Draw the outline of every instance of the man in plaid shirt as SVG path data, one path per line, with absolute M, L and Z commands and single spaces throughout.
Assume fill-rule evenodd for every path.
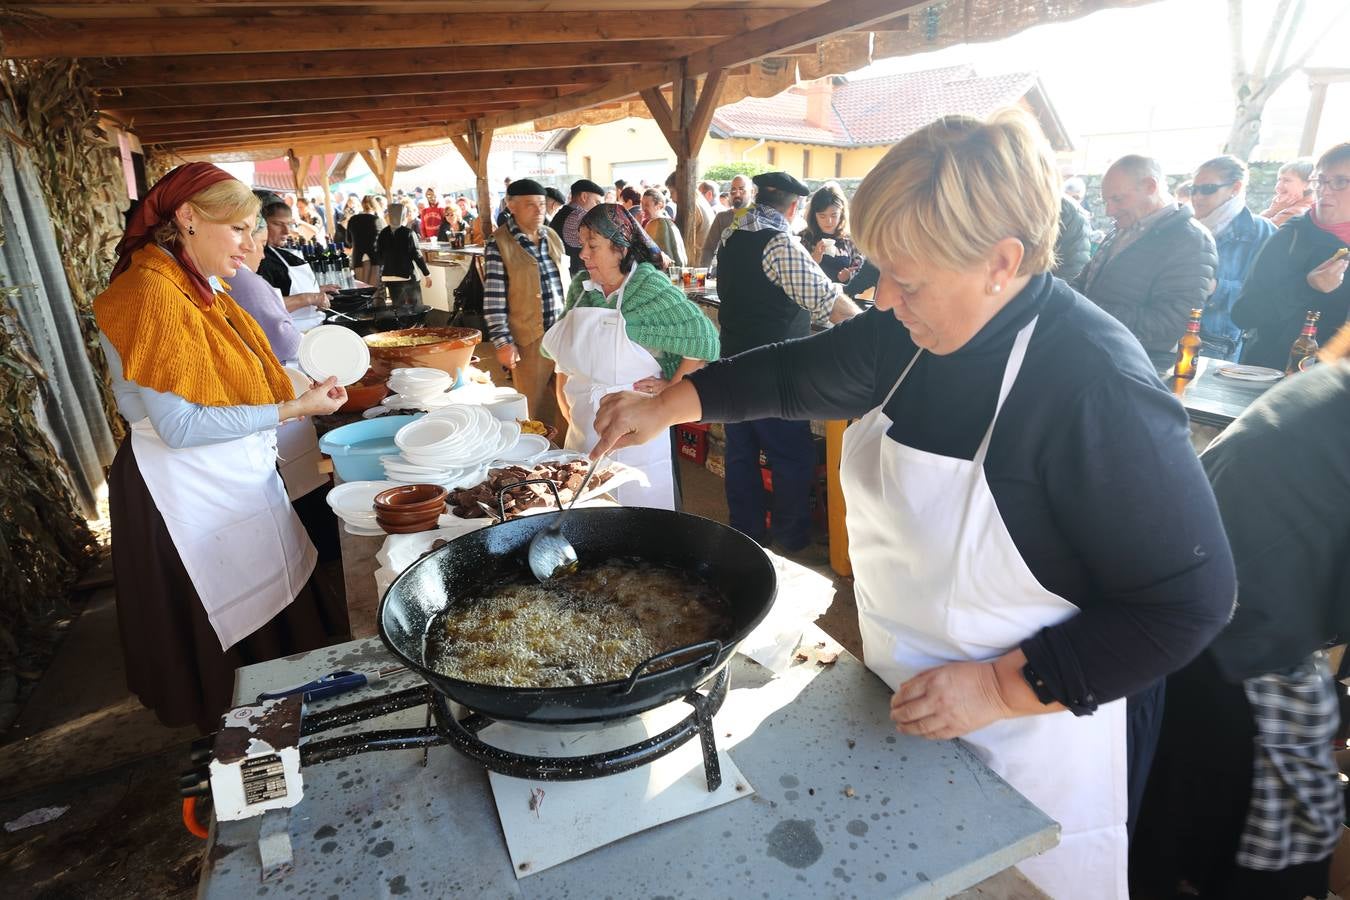
M 842 286 L 829 278 L 790 231 L 789 224 L 801 199 L 809 194 L 809 188 L 783 171 L 754 176 L 758 201 L 725 232 L 716 255 L 722 357 L 726 357 L 772 343 L 809 336 L 812 325 L 823 326 L 857 315 L 859 308 L 843 293 Z M 767 545 L 771 539 L 765 521 L 768 504 L 758 461 L 762 451 L 772 471 L 772 540 L 781 552 L 809 563 L 821 562 L 811 547 L 809 503 L 816 465 L 816 450 L 808 422 L 772 418 L 726 425 L 725 484 L 731 526 Z
M 484 317 L 499 363 L 510 372 L 515 388 L 526 396 L 531 418 L 557 426 L 559 416 L 552 385 L 553 363 L 539 353 L 543 334 L 563 312 L 565 253 L 561 239 L 545 225 L 545 189 L 532 179 L 512 180 L 507 189 L 506 205 L 510 215 L 496 230 L 484 249 Z

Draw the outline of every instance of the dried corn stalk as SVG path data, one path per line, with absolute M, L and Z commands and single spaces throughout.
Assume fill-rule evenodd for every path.
M 117 152 L 104 139 L 87 74 L 76 59 L 33 60 L 19 59 L 0 62 L 0 84 L 5 94 L 0 126 L 8 137 L 26 146 L 33 155 L 87 352 L 101 378 L 103 404 L 115 442 L 121 440 L 125 433 L 110 387 L 107 364 L 99 344 L 92 306 L 93 299 L 105 288 L 115 260 L 113 250 L 123 231 L 121 210 L 127 202 Z
M 28 645 L 32 626 L 41 622 L 44 613 L 60 600 L 97 550 L 97 542 L 78 512 L 77 502 L 67 480 L 64 464 L 37 421 L 33 408 L 40 381 L 46 377 L 31 350 L 31 341 L 20 323 L 13 303 L 20 289 L 0 283 L 0 671 L 13 668 L 22 648 Z

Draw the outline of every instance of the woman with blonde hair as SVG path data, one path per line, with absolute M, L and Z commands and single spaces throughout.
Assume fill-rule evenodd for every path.
M 166 724 L 215 731 L 230 704 L 236 667 L 322 646 L 347 635 L 344 600 L 321 595 L 311 580 L 317 553 L 289 503 L 277 470 L 276 429 L 290 419 L 334 412 L 347 398 L 333 377 L 297 395 L 258 324 L 212 278 L 228 284 L 253 248 L 259 201 L 245 185 L 209 163 L 192 163 L 173 170 L 147 194 L 128 223 L 110 285 L 93 304 L 120 411 L 131 425 L 131 434 L 118 450 L 109 477 L 117 610 L 129 688 Z
M 658 188 L 647 188 L 641 195 L 640 206 L 645 218 L 643 228 L 664 254 L 678 266 L 687 265 L 683 238 L 675 223 L 665 212 L 667 201 L 665 194 Z
M 1142 787 L 1156 730 L 1157 683 L 1204 648 L 1231 613 L 1235 585 L 1232 560 L 1209 487 L 1190 446 L 1187 415 L 1159 380 L 1140 344 L 1123 326 L 1050 273 L 1059 211 L 1059 181 L 1049 147 L 1026 115 L 1005 112 L 986 122 L 963 116 L 940 119 L 894 146 L 862 183 L 853 200 L 857 242 L 881 273 L 874 308 L 812 337 L 775 344 L 715 362 L 655 396 L 612 394 L 599 405 L 595 454 L 647 441 L 674 422 L 763 419 L 854 419 L 845 436 L 840 470 L 865 663 L 894 690 L 889 712 L 900 731 L 933 739 L 963 738 L 990 767 L 1061 824 L 1060 847 L 1019 865 L 1029 878 L 1054 898 L 1126 898 L 1127 803 Z M 1152 700 L 1127 721 L 1126 696 Z

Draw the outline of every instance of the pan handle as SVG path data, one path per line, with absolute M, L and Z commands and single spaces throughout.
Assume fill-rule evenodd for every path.
M 497 498 L 501 521 L 506 521 L 506 514 L 504 506 L 504 497 L 508 491 L 524 485 L 533 484 L 545 484 L 552 490 L 558 510 L 562 509 L 562 504 L 557 486 L 552 480 L 544 478 L 537 478 L 524 480 L 506 485 L 499 489 Z
M 705 672 L 723 650 L 723 643 L 714 639 L 659 653 L 639 663 L 621 686 L 614 693 L 621 695 L 631 693 L 639 677 L 652 667 L 676 657 L 686 656 L 695 652 L 699 653 L 698 662 L 702 663 Z

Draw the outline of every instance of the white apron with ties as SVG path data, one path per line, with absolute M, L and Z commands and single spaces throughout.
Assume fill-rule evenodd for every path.
M 318 445 L 316 428 L 307 417 L 284 423 L 279 426 L 277 436 L 279 447 L 278 465 L 289 499 L 296 500 L 328 482 L 328 476 L 320 472 L 318 467 L 322 457 Z M 288 263 L 283 255 L 277 253 L 275 257 L 287 267 L 291 283 L 291 294 L 316 293 L 320 291 L 320 286 L 311 266 L 304 262 L 297 265 Z M 268 251 L 276 252 L 269 246 Z
M 631 389 L 634 382 L 650 376 L 661 376 L 661 369 L 653 354 L 628 338 L 622 313 L 623 289 L 619 290 L 614 309 L 595 307 L 573 307 L 544 334 L 542 346 L 554 360 L 557 371 L 567 376 L 565 392 L 571 408 L 571 424 L 565 442 L 566 449 L 589 452 L 598 441 L 594 423 L 600 401 L 608 394 Z M 674 509 L 674 494 L 670 442 L 667 434 L 663 432 L 646 444 L 614 451 L 611 458 L 644 472 L 650 482 L 648 486 L 632 483 L 621 485 L 613 491 L 621 505 Z
M 1034 318 L 1017 336 L 1004 373 L 995 413 L 974 458 L 968 461 L 919 451 L 886 436 L 892 422 L 882 411 L 915 364 L 911 361 L 881 405 L 850 426 L 842 440 L 841 479 L 847 505 L 846 519 L 865 663 L 894 690 L 918 673 L 953 660 L 993 660 L 1038 631 L 1074 616 L 1079 608 L 1041 586 L 1017 551 L 986 481 L 983 465 L 998 415 L 1019 372 L 1036 322 Z M 1018 864 L 1024 875 L 1057 900 L 1127 899 L 1126 711 L 1124 699 L 1100 706 L 1092 716 L 1078 717 L 1067 711 L 1001 720 L 963 737 L 989 767 L 1061 825 L 1059 847 Z
M 292 508 L 276 469 L 277 436 L 270 430 L 219 443 L 175 450 L 164 444 L 147 417 L 133 424 L 131 436 L 137 465 L 224 651 L 257 630 L 292 602 L 316 566 L 317 553 Z

